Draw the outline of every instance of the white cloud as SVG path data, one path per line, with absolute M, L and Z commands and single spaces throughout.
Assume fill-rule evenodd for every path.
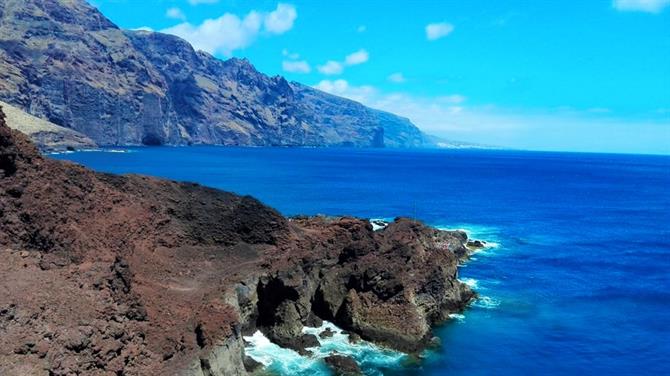
M 377 90 L 371 86 L 351 86 L 345 79 L 338 79 L 336 80 L 322 80 L 316 85 L 314 87 L 325 92 L 351 99 L 358 102 L 364 103 L 377 95 Z
M 265 28 L 269 33 L 281 34 L 291 29 L 295 20 L 297 17 L 297 12 L 294 6 L 287 4 L 279 3 L 276 9 L 265 16 L 264 21 Z
M 242 19 L 233 14 L 227 13 L 218 18 L 205 20 L 202 24 L 195 26 L 187 22 L 162 30 L 162 32 L 176 35 L 183 38 L 191 43 L 195 49 L 202 50 L 213 54 L 219 52 L 229 56 L 233 50 L 245 47 L 251 44 L 255 39 L 261 28 L 262 18 L 260 14 L 254 11 L 249 13 Z
M 311 70 L 311 68 L 307 61 L 303 60 L 297 61 L 288 61 L 286 60 L 282 62 L 282 69 L 287 72 L 298 73 L 309 73 Z
M 612 4 L 614 8 L 620 11 L 633 11 L 653 13 L 657 13 L 661 12 L 664 8 L 670 5 L 670 0 L 613 0 Z
M 318 83 L 314 87 L 325 92 L 354 100 L 372 108 L 386 111 L 409 118 L 424 131 L 439 133 L 450 129 L 450 119 L 464 111 L 462 103 L 466 98 L 460 95 L 447 95 L 436 98 L 422 98 L 403 93 L 382 93 L 374 87 L 368 85 L 356 86 L 343 79 L 323 80 Z
M 425 28 L 426 36 L 428 40 L 436 40 L 446 36 L 454 30 L 454 26 L 448 23 L 443 22 L 441 23 L 434 23 L 428 24 Z
M 365 49 L 361 49 L 350 54 L 345 57 L 344 61 L 340 61 L 330 60 L 324 64 L 317 67 L 318 71 L 323 74 L 330 75 L 334 75 L 341 74 L 346 66 L 350 66 L 362 64 L 369 60 L 369 53 Z
M 160 31 L 181 37 L 191 43 L 195 49 L 202 50 L 213 54 L 218 53 L 229 55 L 235 50 L 246 47 L 253 43 L 262 30 L 270 34 L 281 34 L 287 31 L 293 26 L 293 22 L 297 16 L 294 8 L 290 5 L 278 4 L 276 10 L 269 13 L 256 11 L 252 11 L 242 18 L 234 14 L 226 13 L 217 18 L 204 20 L 201 24 L 195 25 L 185 22 Z
M 610 113 L 611 111 L 611 110 L 607 108 L 597 107 L 593 107 L 595 108 L 591 108 L 587 109 L 588 112 L 595 113 Z
M 398 72 L 397 72 L 388 76 L 387 78 L 390 82 L 397 83 L 402 83 L 406 82 L 406 79 L 402 73 Z
M 466 100 L 464 96 L 456 94 L 443 96 L 435 98 L 422 98 L 402 93 L 382 93 L 374 87 L 368 85 L 356 86 L 343 79 L 323 80 L 318 83 L 314 87 L 325 92 L 354 100 L 372 108 L 388 111 L 411 119 L 424 130 L 434 130 L 437 121 L 441 121 L 463 111 L 462 103 Z
M 466 97 L 456 94 L 432 98 L 412 95 L 405 93 L 384 93 L 371 86 L 351 86 L 345 79 L 332 80 L 323 80 L 313 87 L 332 94 L 349 98 L 370 107 L 390 112 L 408 118 L 425 132 L 452 140 L 532 150 L 560 150 L 610 152 L 636 152 L 670 154 L 670 144 L 666 142 L 670 125 L 667 116 L 644 120 L 619 119 L 606 112 L 560 108 L 530 111 L 504 109 L 491 105 L 465 105 Z
M 174 7 L 170 8 L 166 11 L 166 17 L 173 19 L 185 20 L 187 18 L 186 17 L 180 8 Z
M 457 104 L 465 102 L 466 98 L 466 97 L 463 96 L 458 94 L 451 94 L 453 95 L 440 96 L 436 98 L 436 102 L 443 103 L 453 104 Z
M 131 30 L 140 31 L 147 31 L 151 32 L 155 31 L 150 27 L 146 26 L 142 26 L 137 28 L 135 28 Z
M 361 25 L 357 27 L 356 31 L 360 33 L 362 33 L 366 31 L 367 29 L 366 25 Z
M 219 0 L 188 0 L 189 4 L 193 5 L 206 4 L 211 4 L 218 3 Z
M 348 89 L 349 85 L 347 81 L 342 79 L 332 80 L 322 80 L 316 85 L 314 87 L 325 92 L 332 94 L 339 95 L 343 95 L 346 91 Z
M 365 49 L 361 49 L 357 51 L 346 56 L 345 60 L 345 64 L 350 66 L 352 65 L 356 65 L 364 63 L 368 61 L 369 57 L 368 53 Z
M 343 71 L 344 67 L 342 63 L 335 61 L 331 60 L 324 64 L 317 67 L 318 71 L 324 74 L 328 75 L 332 75 L 341 74 Z
M 282 52 L 282 56 L 286 57 L 293 60 L 299 59 L 300 55 L 297 53 L 293 53 L 291 52 L 287 49 L 283 49 Z

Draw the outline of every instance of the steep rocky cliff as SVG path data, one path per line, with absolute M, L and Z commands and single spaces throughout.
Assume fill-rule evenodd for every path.
M 0 107 L 2 107 L 7 117 L 6 122 L 10 128 L 16 129 L 30 137 L 32 141 L 36 143 L 41 150 L 47 152 L 60 151 L 76 149 L 89 149 L 97 146 L 91 139 L 78 132 L 54 124 L 28 114 L 20 109 L 0 101 Z
M 96 173 L 75 164 L 44 158 L 26 136 L 6 127 L 0 111 L 0 291 L 0 374 L 7 375 L 169 375 L 246 375 L 242 335 L 260 328 L 271 340 L 304 353 L 306 344 L 319 339 L 301 336 L 301 327 L 326 318 L 366 339 L 409 352 L 421 350 L 431 338 L 431 325 L 464 308 L 475 294 L 457 279 L 457 262 L 467 254 L 465 233 L 439 231 L 406 219 L 399 219 L 382 230 L 374 231 L 368 221 L 354 218 L 286 218 L 254 199 L 195 185 L 132 175 L 122 176 Z
M 407 119 L 368 108 L 356 102 L 336 97 L 296 83 L 290 83 L 280 76 L 269 77 L 257 71 L 244 59 L 219 60 L 208 54 L 194 50 L 186 41 L 174 36 L 151 32 L 121 30 L 84 0 L 1 0 L 0 5 L 0 99 L 17 106 L 34 115 L 85 134 L 101 145 L 138 144 L 304 145 L 325 146 L 381 146 L 404 147 L 423 146 L 431 142 Z

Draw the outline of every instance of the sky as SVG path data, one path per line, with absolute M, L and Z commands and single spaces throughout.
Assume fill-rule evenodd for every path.
M 407 117 L 425 132 L 452 140 L 523 149 L 536 150 L 670 154 L 670 0 L 479 1 L 421 0 L 256 1 L 248 0 L 88 0 L 120 27 L 131 29 L 141 28 L 171 33 L 220 58 L 247 57 L 260 72 L 277 75 Z

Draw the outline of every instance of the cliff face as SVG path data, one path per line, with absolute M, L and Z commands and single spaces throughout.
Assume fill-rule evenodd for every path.
M 179 132 L 171 125 L 165 92 L 167 88 L 160 76 L 117 27 L 83 0 L 7 0 L 0 2 L 0 99 L 21 108 L 34 115 L 85 134 L 101 144 L 140 143 L 146 135 Z
M 197 52 L 183 39 L 159 33 L 121 30 L 83 0 L 5 0 L 0 3 L 0 99 L 24 109 L 29 113 L 83 133 L 101 145 L 138 144 L 187 144 L 191 143 L 237 145 L 391 146 L 396 147 L 425 146 L 428 140 L 409 120 L 371 109 L 354 102 L 326 94 L 279 77 L 269 77 L 255 70 L 248 61 L 237 59 L 222 61 L 202 52 Z
M 6 127 L 0 111 L 0 291 L 1 375 L 46 374 L 135 375 L 174 374 L 209 375 L 245 375 L 242 334 L 261 328 L 274 342 L 302 351 L 310 339 L 300 335 L 301 326 L 327 318 L 367 339 L 406 351 L 420 350 L 431 337 L 430 326 L 464 307 L 474 294 L 456 279 L 458 259 L 467 253 L 464 233 L 439 231 L 401 218 L 383 230 L 375 232 L 367 221 L 353 218 L 286 218 L 254 199 L 199 186 L 133 175 L 117 176 L 92 172 L 78 165 L 43 158 L 27 137 Z
M 13 129 L 16 129 L 29 136 L 34 143 L 43 151 L 51 152 L 72 149 L 89 149 L 97 146 L 91 139 L 78 132 L 51 123 L 28 114 L 16 107 L 12 106 L 0 101 L 0 107 L 2 107 L 7 117 L 6 121 L 8 126 Z

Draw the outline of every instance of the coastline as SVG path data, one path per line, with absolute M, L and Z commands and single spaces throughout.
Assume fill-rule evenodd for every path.
M 302 332 L 305 326 L 320 326 L 324 318 L 366 340 L 414 354 L 434 343 L 431 327 L 464 309 L 476 295 L 466 284 L 457 281 L 458 265 L 469 254 L 467 236 L 462 232 L 441 231 L 408 218 L 397 218 L 382 230 L 374 231 L 369 221 L 350 217 L 285 217 L 251 197 L 232 194 L 191 183 L 181 183 L 134 175 L 121 176 L 93 172 L 80 166 L 43 157 L 28 138 L 3 126 L 0 114 L 0 157 L 3 185 L 0 197 L 6 220 L 0 238 L 6 260 L 1 284 L 8 292 L 0 302 L 4 312 L 11 312 L 5 330 L 10 355 L 0 356 L 0 369 L 33 363 L 56 374 L 91 371 L 86 367 L 140 373 L 162 369 L 183 369 L 191 375 L 244 375 L 253 363 L 245 362 L 243 336 L 260 330 L 275 343 L 306 354 L 319 342 L 315 335 Z M 21 300 L 51 289 L 50 300 Z M 78 315 L 62 315 L 58 301 L 69 300 L 66 306 Z M 114 353 L 102 352 L 103 345 L 118 348 Z M 56 307 L 39 315 L 45 304 Z
M 462 321 L 453 320 L 435 329 L 444 346 L 421 363 L 420 370 L 407 369 L 406 373 L 387 371 L 385 375 L 472 375 L 505 365 L 503 374 L 577 373 L 589 364 L 602 373 L 639 371 L 640 360 L 645 360 L 645 373 L 666 369 L 664 342 L 658 338 L 658 314 L 663 311 L 667 242 L 663 239 L 667 197 L 658 184 L 667 182 L 667 159 L 590 157 L 585 165 L 577 154 L 552 155 L 550 165 L 544 153 L 522 153 L 511 159 L 509 153 L 467 153 L 359 152 L 324 150 L 233 150 L 213 147 L 208 150 L 159 148 L 131 154 L 75 153 L 63 158 L 103 171 L 118 173 L 142 172 L 247 193 L 262 199 L 286 214 L 350 213 L 362 218 L 392 217 L 396 213 L 415 213 L 433 227 L 472 229 L 471 237 L 500 243 L 500 247 L 475 254 L 459 270 L 460 279 L 477 278 L 479 295 L 497 299 L 499 307 L 469 307 Z M 561 349 L 588 346 L 598 359 L 572 349 L 568 358 Z M 594 214 L 585 218 L 573 208 L 577 207 Z M 561 197 L 567 188 L 570 195 L 564 201 L 547 199 Z M 272 168 L 255 163 L 270 159 Z M 584 175 L 584 180 L 570 180 L 571 175 Z M 630 223 L 619 222 L 621 214 L 630 219 Z M 637 191 L 641 183 L 651 191 Z M 621 173 L 635 178 L 622 181 Z M 337 184 L 353 177 L 351 184 Z M 569 178 L 556 183 L 555 176 Z M 612 349 L 635 350 L 612 353 Z M 639 192 L 633 198 L 627 192 Z M 190 170 L 197 163 L 199 170 Z
M 324 361 L 328 356 L 335 354 L 349 358 L 359 364 L 363 374 L 371 375 L 383 375 L 385 370 L 392 370 L 396 372 L 415 369 L 438 355 L 437 351 L 441 346 L 441 340 L 435 336 L 421 348 L 414 352 L 403 352 L 383 344 L 361 339 L 357 334 L 348 332 L 331 322 L 322 321 L 321 325 L 307 326 L 302 327 L 302 333 L 318 337 L 318 344 L 307 348 L 308 352 L 303 354 L 289 348 L 282 347 L 274 343 L 259 330 L 250 335 L 243 337 L 245 345 L 245 355 L 262 364 L 262 368 L 271 374 L 286 375 L 327 375 L 331 372 Z M 476 295 L 462 310 L 448 314 L 446 319 L 432 324 L 431 331 L 448 324 L 453 321 L 462 322 L 465 318 L 470 305 L 481 307 L 480 299 L 488 302 L 491 298 L 477 294 L 477 280 L 470 278 L 459 279 L 458 281 L 470 287 Z M 498 247 L 498 243 L 467 237 L 470 243 L 478 242 L 484 246 L 469 246 L 467 254 L 461 257 L 460 266 L 464 265 L 476 254 Z M 372 218 L 368 220 L 373 227 L 373 231 L 382 231 L 388 224 L 393 222 L 393 218 Z M 443 227 L 435 226 L 443 231 L 455 231 L 473 234 L 468 228 L 448 229 Z

